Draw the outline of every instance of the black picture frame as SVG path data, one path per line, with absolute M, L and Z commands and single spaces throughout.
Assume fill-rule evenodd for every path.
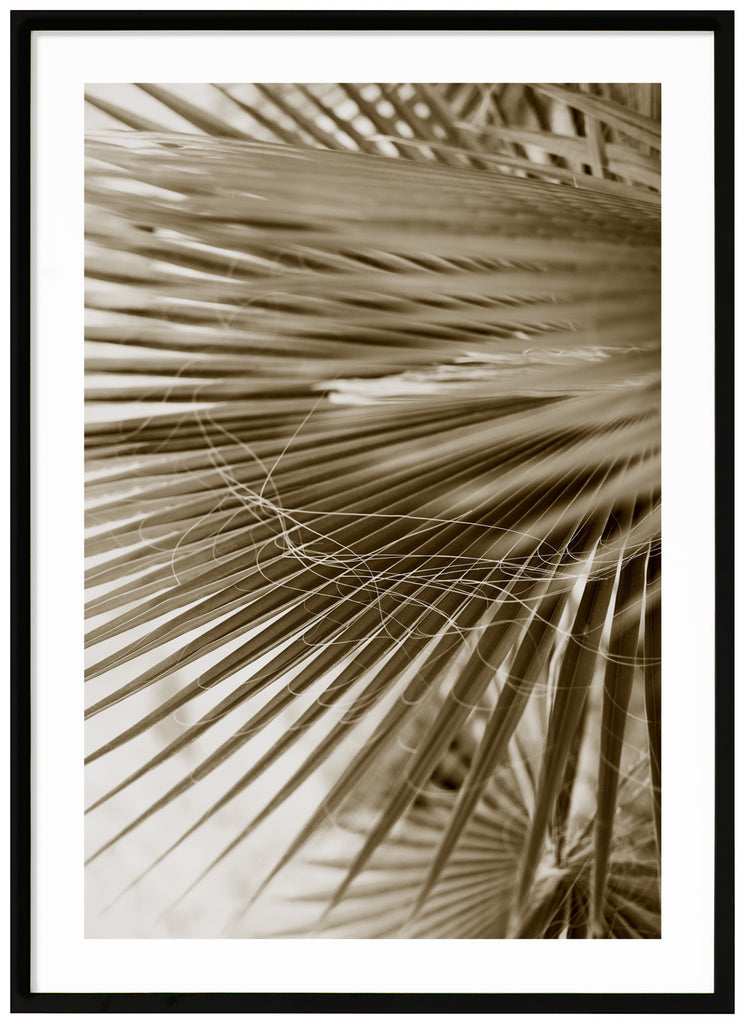
M 11 255 L 12 289 L 11 384 L 11 745 L 11 1011 L 16 1012 L 218 1012 L 564 1013 L 569 1012 L 730 1013 L 734 1006 L 734 810 L 733 787 L 734 739 L 734 570 L 730 554 L 734 541 L 733 442 L 734 396 L 734 153 L 734 13 L 730 11 L 669 12 L 567 11 L 562 12 L 384 11 L 182 11 L 15 11 L 11 13 L 12 146 Z M 402 32 L 412 28 L 442 31 L 556 31 L 713 32 L 715 49 L 716 413 L 716 673 L 715 984 L 712 993 L 338 993 L 142 992 L 138 993 L 32 992 L 30 985 L 33 936 L 31 921 L 31 644 L 40 640 L 32 635 L 31 536 L 31 393 L 29 372 L 31 347 L 31 137 L 30 110 L 32 81 L 31 40 L 34 32 L 209 30 L 332 30 Z

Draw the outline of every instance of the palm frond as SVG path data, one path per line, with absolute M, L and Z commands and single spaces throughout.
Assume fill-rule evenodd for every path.
M 560 864 L 545 864 L 514 930 L 510 930 L 510 911 L 534 804 L 535 762 L 541 754 L 533 745 L 535 735 L 522 727 L 499 767 L 479 790 L 476 809 L 469 816 L 442 874 L 432 880 L 432 864 L 443 834 L 452 825 L 454 805 L 465 796 L 479 728 L 477 715 L 459 736 L 448 761 L 418 793 L 398 832 L 377 848 L 365 870 L 353 881 L 343 902 L 335 901 L 339 880 L 348 868 L 350 852 L 368 827 L 359 807 L 338 818 L 308 862 L 302 891 L 288 879 L 285 893 L 274 898 L 273 912 L 288 922 L 282 929 L 267 927 L 261 937 L 470 938 L 580 938 L 592 935 L 590 894 L 595 868 L 592 846 L 592 819 L 576 833 Z M 655 937 L 659 934 L 656 857 L 649 829 L 650 806 L 638 806 L 638 793 L 648 769 L 643 760 L 631 767 L 620 786 L 619 813 L 621 843 L 607 867 L 607 890 L 598 931 L 608 938 Z
M 339 85 L 329 86 L 220 86 L 191 99 L 186 88 L 142 85 L 152 105 L 146 116 L 92 88 L 89 102 L 120 129 L 90 134 L 87 145 L 87 387 L 88 719 L 97 725 L 89 765 L 113 762 L 124 768 L 94 787 L 91 816 L 145 785 L 146 802 L 93 848 L 90 859 L 103 858 L 229 768 L 232 775 L 165 843 L 150 868 L 210 829 L 226 808 L 240 808 L 220 848 L 208 842 L 191 886 L 225 863 L 266 820 L 327 768 L 325 795 L 263 874 L 267 884 L 352 805 L 368 807 L 365 829 L 329 899 L 332 914 L 365 931 L 353 895 L 403 835 L 419 851 L 409 874 L 371 886 L 386 908 L 379 934 L 411 927 L 414 935 L 652 935 L 657 897 L 629 893 L 618 867 L 630 845 L 617 816 L 630 745 L 644 743 L 649 820 L 635 809 L 629 828 L 659 838 L 660 305 L 659 128 L 650 94 L 563 86 Z M 429 821 L 416 803 L 465 734 L 470 737 L 461 783 Z M 596 759 L 593 814 L 577 817 L 577 787 L 590 751 Z M 480 882 L 458 870 L 472 840 L 495 856 Z M 290 769 L 262 803 L 245 797 L 281 763 Z M 630 718 L 640 699 L 647 708 L 642 741 Z M 157 128 L 169 115 L 189 124 L 190 135 Z M 404 736 L 410 751 L 391 776 L 391 756 Z M 493 830 L 509 833 L 509 871 Z M 543 708 L 526 741 L 524 730 L 535 704 Z M 167 733 L 143 758 L 140 742 Z M 529 768 L 516 752 L 532 743 Z

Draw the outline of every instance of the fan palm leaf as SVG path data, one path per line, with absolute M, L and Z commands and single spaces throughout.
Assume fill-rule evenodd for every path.
M 234 778 L 162 849 L 157 864 L 229 807 L 241 807 L 231 838 L 194 873 L 199 882 L 326 764 L 335 778 L 262 880 L 267 883 L 354 802 L 370 813 L 328 904 L 356 921 L 353 895 L 384 852 L 411 841 L 420 853 L 405 881 L 406 902 L 391 879 L 389 928 L 413 935 L 655 935 L 655 899 L 620 877 L 634 847 L 659 846 L 659 458 L 659 124 L 650 88 L 344 85 L 217 87 L 198 105 L 182 89 L 140 86 L 188 135 L 92 90 L 90 103 L 118 125 L 87 142 L 87 518 L 90 720 L 108 723 L 87 760 L 125 765 L 116 783 L 99 782 L 90 812 L 206 743 L 206 751 L 93 850 L 92 860 L 124 842 L 228 763 Z M 470 736 L 461 785 L 424 823 L 415 802 L 464 735 Z M 628 728 L 643 751 L 648 811 L 621 821 L 618 798 L 628 769 Z M 493 856 L 490 907 L 456 867 L 474 830 Z M 543 709 L 531 728 L 531 794 L 512 826 L 504 806 L 516 806 L 517 742 L 535 703 Z M 262 807 L 243 795 L 279 761 L 292 767 Z M 190 719 L 145 759 L 125 755 L 178 714 Z M 596 761 L 594 807 L 582 818 L 576 784 L 589 753 Z M 500 875 L 500 844 L 478 829 L 487 803 L 493 828 L 510 831 L 509 870 Z M 383 770 L 404 736 L 410 751 L 393 773 Z M 645 700 L 646 735 L 640 741 L 630 709 Z M 258 750 L 253 741 L 279 722 L 284 730 Z

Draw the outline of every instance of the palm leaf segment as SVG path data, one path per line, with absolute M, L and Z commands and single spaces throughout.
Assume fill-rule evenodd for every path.
M 209 694 L 210 707 L 94 801 L 94 808 L 230 722 L 198 764 L 109 839 L 97 856 L 233 758 L 236 779 L 158 859 L 232 803 L 243 815 L 230 842 L 203 867 L 209 872 L 327 761 L 337 778 L 268 876 L 272 876 L 351 803 L 374 813 L 330 898 L 342 908 L 384 851 L 424 827 L 428 837 L 406 879 L 412 905 L 397 926 L 437 935 L 443 886 L 475 886 L 474 920 L 444 912 L 445 934 L 617 934 L 618 869 L 629 857 L 615 814 L 629 760 L 623 737 L 637 690 L 646 704 L 645 779 L 651 798 L 639 830 L 659 839 L 659 124 L 640 104 L 569 87 L 379 86 L 215 88 L 220 104 L 194 104 L 178 89 L 140 86 L 190 130 L 179 134 L 92 93 L 90 102 L 119 124 L 88 139 L 87 454 L 90 717 L 113 711 L 111 735 L 87 759 L 97 762 Z M 528 736 L 530 796 L 509 835 L 508 871 L 489 898 L 470 873 L 469 843 L 511 789 L 520 735 Z M 457 791 L 423 825 L 417 799 L 465 735 L 470 753 Z M 293 748 L 296 768 L 264 807 L 241 799 L 250 785 Z M 578 824 L 573 790 L 589 749 L 595 760 L 595 802 Z M 370 788 L 403 735 L 413 736 L 384 798 Z M 257 759 L 248 741 L 276 720 L 293 722 Z M 137 698 L 179 672 L 180 686 L 142 712 Z M 654 934 L 646 895 L 643 925 L 627 924 L 633 934 Z

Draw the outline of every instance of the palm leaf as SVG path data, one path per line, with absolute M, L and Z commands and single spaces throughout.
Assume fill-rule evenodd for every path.
M 535 776 L 529 768 L 539 753 L 534 746 L 535 734 L 523 728 L 517 731 L 524 743 L 511 745 L 500 765 L 483 787 L 441 875 L 433 881 L 431 869 L 434 852 L 453 819 L 453 806 L 465 796 L 478 734 L 477 716 L 459 736 L 446 765 L 417 794 L 399 832 L 377 848 L 365 870 L 353 882 L 344 901 L 334 905 L 334 880 L 348 869 L 349 853 L 367 824 L 358 807 L 339 819 L 307 863 L 303 892 L 290 882 L 273 903 L 273 912 L 289 922 L 282 930 L 266 928 L 261 937 L 288 937 L 311 934 L 318 937 L 453 938 L 505 938 L 509 931 L 509 912 L 535 801 Z M 659 909 L 656 898 L 656 860 L 649 829 L 651 809 L 647 803 L 641 809 L 635 800 L 648 766 L 639 761 L 624 778 L 619 787 L 619 809 L 624 828 L 623 853 L 615 853 L 608 866 L 602 930 L 604 938 L 655 937 L 659 932 Z M 590 935 L 589 893 L 594 865 L 590 822 L 574 837 L 561 866 L 543 872 L 521 917 L 515 938 L 578 938 Z M 424 892 L 421 879 L 429 876 Z
M 628 898 L 613 866 L 629 854 L 629 831 L 659 827 L 659 263 L 659 129 L 648 89 L 623 95 L 564 86 L 340 86 L 220 86 L 193 98 L 186 87 L 139 86 L 151 104 L 147 116 L 94 88 L 89 103 L 119 129 L 91 134 L 87 146 L 87 385 L 88 719 L 102 723 L 87 762 L 120 765 L 114 782 L 102 771 L 89 810 L 96 816 L 151 779 L 169 779 L 92 848 L 91 859 L 107 856 L 230 768 L 232 776 L 144 867 L 151 869 L 210 830 L 227 809 L 242 807 L 221 847 L 209 841 L 189 888 L 214 871 L 310 780 L 332 774 L 324 798 L 253 885 L 253 898 L 350 806 L 369 808 L 364 831 L 327 903 L 354 930 L 356 890 L 401 830 L 419 832 L 417 797 L 441 771 L 457 738 L 471 736 L 459 791 L 438 810 L 400 903 L 398 883 L 375 882 L 393 928 L 420 935 L 654 934 L 654 899 Z M 501 858 L 480 817 L 487 799 L 500 825 L 522 791 L 508 874 L 500 874 L 485 912 L 480 884 L 452 873 L 473 832 Z M 647 813 L 619 827 L 616 802 L 628 764 L 629 707 L 643 691 L 647 709 Z M 596 805 L 588 816 L 575 795 L 594 742 L 599 764 Z M 279 763 L 290 769 L 262 804 L 245 798 Z M 143 758 L 138 744 L 166 729 L 176 713 L 191 719 Z M 391 753 L 405 735 L 411 752 L 390 778 Z M 176 115 L 192 134 L 158 129 Z M 257 745 L 280 722 L 284 733 Z M 517 778 L 528 770 L 530 797 Z M 604 710 L 592 704 L 604 685 Z

